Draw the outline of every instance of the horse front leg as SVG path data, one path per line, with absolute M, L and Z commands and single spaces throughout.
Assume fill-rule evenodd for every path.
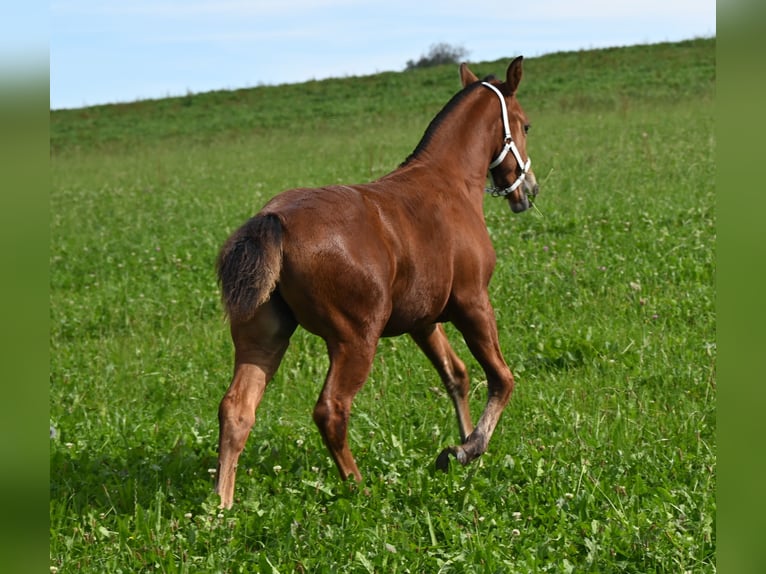
M 441 379 L 444 386 L 451 398 L 456 412 L 461 442 L 464 443 L 473 430 L 468 399 L 470 381 L 465 365 L 454 352 L 445 333 L 443 325 L 435 324 L 421 331 L 410 333 L 413 339 L 434 366 Z
M 487 297 L 482 304 L 468 307 L 461 312 L 455 314 L 454 324 L 463 335 L 467 345 L 485 372 L 488 385 L 488 396 L 486 405 L 473 431 L 461 445 L 445 448 L 436 460 L 436 467 L 442 470 L 447 470 L 450 455 L 454 455 L 461 464 L 466 465 L 485 452 L 502 413 L 511 396 L 515 384 L 513 375 L 502 355 L 499 345 L 499 340 L 494 312 Z

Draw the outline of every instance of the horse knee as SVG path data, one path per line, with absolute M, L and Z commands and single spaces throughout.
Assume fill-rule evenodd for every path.
M 491 397 L 495 397 L 504 405 L 508 402 L 515 387 L 515 380 L 509 369 L 504 375 L 489 383 L 489 391 Z
M 453 369 L 451 387 L 460 395 L 465 397 L 468 393 L 470 384 L 470 380 L 467 368 L 463 362 L 457 359 L 453 364 Z

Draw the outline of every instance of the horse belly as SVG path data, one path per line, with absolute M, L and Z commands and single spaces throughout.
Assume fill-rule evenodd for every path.
M 414 331 L 429 325 L 446 320 L 446 308 L 449 297 L 449 283 L 445 281 L 443 285 L 431 285 L 411 286 L 404 292 L 399 294 L 393 293 L 391 312 L 383 333 L 384 336 L 394 336 Z

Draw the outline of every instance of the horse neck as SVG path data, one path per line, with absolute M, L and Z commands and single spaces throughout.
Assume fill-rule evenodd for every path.
M 470 86 L 462 92 L 457 94 L 432 121 L 414 152 L 399 169 L 422 169 L 450 179 L 457 187 L 466 186 L 472 194 L 482 198 L 488 169 L 494 151 L 502 140 L 502 121 L 495 107 L 481 104 L 482 89 L 478 86 Z

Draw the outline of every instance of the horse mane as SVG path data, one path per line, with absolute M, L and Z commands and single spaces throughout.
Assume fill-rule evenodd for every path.
M 403 167 L 413 160 L 427 147 L 436 131 L 443 122 L 446 117 L 461 103 L 468 94 L 481 85 L 481 82 L 474 82 L 455 94 L 436 116 L 432 120 L 426 129 L 420 141 L 410 155 L 401 163 L 399 167 Z M 497 78 L 493 75 L 488 75 L 481 81 L 492 81 Z

